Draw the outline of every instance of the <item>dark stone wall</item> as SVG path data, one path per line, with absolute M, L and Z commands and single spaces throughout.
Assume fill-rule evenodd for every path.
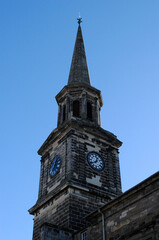
M 62 195 L 57 197 L 53 200 L 50 201 L 45 205 L 41 208 L 34 218 L 34 222 L 33 239 L 36 240 L 40 240 L 41 238 L 40 239 L 41 226 L 45 223 L 53 224 L 58 226 L 63 227 L 67 229 L 69 228 L 69 196 L 67 191 L 65 191 Z
M 40 236 L 40 240 L 72 240 L 72 233 L 64 229 L 62 229 L 54 225 L 49 224 L 45 224 L 41 227 Z
M 48 150 L 47 154 L 44 155 L 41 160 L 41 172 L 40 176 L 39 195 L 38 200 L 41 200 L 41 198 L 45 198 L 47 194 L 49 194 L 53 190 L 55 195 L 55 189 L 57 188 L 59 192 L 58 184 L 59 185 L 66 180 L 67 168 L 66 169 L 67 162 L 67 156 L 68 152 L 67 147 L 67 141 L 66 139 L 61 143 L 55 143 L 58 145 L 54 147 L 53 146 Z M 56 175 L 52 176 L 50 176 L 50 168 L 53 160 L 57 155 L 60 156 L 61 160 L 61 166 L 58 173 Z
M 89 191 L 93 192 L 98 195 L 102 195 L 106 198 L 110 200 L 117 196 L 121 195 L 121 187 L 120 170 L 119 163 L 118 150 L 114 148 L 109 146 L 107 142 L 100 139 L 95 139 L 93 135 L 84 133 L 80 132 L 82 131 L 75 130 L 71 137 L 71 181 L 74 183 L 79 185 L 83 187 L 88 187 Z M 103 159 L 105 163 L 105 169 L 101 172 L 93 170 L 89 165 L 87 161 L 87 154 L 92 151 L 94 151 L 100 154 Z
M 70 187 L 54 199 L 53 199 L 48 202 L 39 210 L 34 219 L 34 224 L 33 239 L 35 240 L 39 240 L 40 238 L 41 226 L 45 223 L 56 225 L 59 227 L 61 227 L 73 232 L 81 229 L 85 227 L 90 223 L 85 218 L 85 215 L 86 216 L 94 211 L 100 207 L 105 203 L 105 200 L 101 198 L 89 193 L 82 190 L 76 189 Z
M 72 189 L 72 193 L 70 195 L 70 209 L 69 228 L 70 230 L 77 231 L 87 226 L 90 222 L 85 219 L 86 216 L 94 211 L 103 205 L 102 199 L 96 196 L 92 195 L 91 196 L 88 192 L 87 195 L 84 191 L 80 190 L 82 191 Z
M 104 214 L 104 220 L 105 238 L 111 240 L 120 240 L 124 239 L 133 240 L 159 240 L 159 172 L 151 177 L 128 191 L 122 195 L 111 202 L 110 202 L 100 209 L 101 213 L 96 212 L 86 218 L 90 220 L 91 224 L 87 229 L 85 229 L 88 233 L 88 240 L 101 240 L 103 239 L 102 235 L 102 212 Z M 81 238 L 82 231 L 74 235 L 74 240 L 80 240 Z
M 97 195 L 103 196 L 108 200 L 110 200 L 117 196 L 121 195 L 121 187 L 120 170 L 119 163 L 118 150 L 109 145 L 106 141 L 99 139 L 94 138 L 94 136 L 80 131 L 82 130 L 72 129 L 60 139 L 51 145 L 47 152 L 43 156 L 41 160 L 41 169 L 39 190 L 39 194 L 38 203 L 43 200 L 47 200 L 47 196 L 50 195 L 54 196 L 59 192 L 61 187 L 65 184 L 75 184 L 81 187 L 85 187 L 91 192 Z M 90 151 L 94 151 L 100 154 L 103 159 L 105 163 L 105 167 L 104 171 L 100 172 L 93 170 L 89 165 L 87 161 L 87 155 Z M 50 175 L 50 167 L 53 160 L 56 155 L 59 155 L 61 159 L 61 166 L 58 173 L 52 177 Z

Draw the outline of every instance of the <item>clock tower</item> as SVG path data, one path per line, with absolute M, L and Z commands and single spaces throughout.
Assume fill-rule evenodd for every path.
M 100 116 L 100 110 L 103 104 L 102 99 L 101 92 L 97 89 L 91 86 L 81 28 L 81 18 L 78 18 L 78 25 L 79 23 L 77 34 L 69 77 L 67 85 L 57 94 L 56 99 L 58 106 L 58 115 L 57 128 L 53 130 L 38 151 L 38 154 L 41 155 L 41 165 L 39 189 L 38 199 L 35 205 L 28 212 L 34 215 L 34 223 L 33 240 L 46 239 L 58 239 L 62 240 L 71 239 L 71 234 L 89 224 L 84 217 L 97 209 L 121 194 L 121 185 L 118 150 L 122 143 L 118 140 L 116 136 L 110 132 L 105 130 L 101 127 Z M 55 233 L 59 236 L 57 238 L 53 237 Z

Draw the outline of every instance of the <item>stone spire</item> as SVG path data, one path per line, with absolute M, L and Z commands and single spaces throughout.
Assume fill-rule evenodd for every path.
M 71 66 L 68 82 L 68 85 L 81 84 L 85 84 L 90 85 L 90 81 L 88 69 L 86 58 L 85 50 L 84 45 L 82 33 L 80 23 L 82 22 L 80 17 L 79 16 L 78 22 L 79 26 L 78 27 L 77 35 L 75 44 L 73 56 Z

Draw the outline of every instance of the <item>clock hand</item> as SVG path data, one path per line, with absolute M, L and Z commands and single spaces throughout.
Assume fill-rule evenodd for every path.
M 54 160 L 52 164 L 52 169 L 53 171 L 56 161 L 57 160 Z

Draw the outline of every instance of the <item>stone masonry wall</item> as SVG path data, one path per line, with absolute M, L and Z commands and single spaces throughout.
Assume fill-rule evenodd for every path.
M 40 199 L 45 196 L 56 188 L 66 177 L 66 164 L 67 158 L 66 160 L 67 154 L 67 140 L 66 140 L 60 144 L 56 142 L 53 144 L 52 145 L 46 154 L 42 157 L 41 164 L 40 184 L 39 187 L 39 199 Z M 51 177 L 50 174 L 50 170 L 51 164 L 53 160 L 57 155 L 60 156 L 61 160 L 61 166 L 58 173 L 55 176 Z
M 72 233 L 64 229 L 62 229 L 54 225 L 49 224 L 45 224 L 41 227 L 40 236 L 40 240 L 72 240 Z
M 71 169 L 72 167 L 71 174 L 71 181 L 75 184 L 77 184 L 83 187 L 87 187 L 91 191 L 97 194 L 101 195 L 101 194 L 110 200 L 117 196 L 121 195 L 121 187 L 120 170 L 119 163 L 118 150 L 114 148 L 109 146 L 108 143 L 103 140 L 99 139 L 95 139 L 93 135 L 76 130 L 71 137 Z M 101 172 L 93 170 L 89 165 L 87 161 L 87 154 L 90 152 L 96 152 L 101 155 L 105 163 L 105 169 Z
M 33 240 L 40 240 L 40 231 L 41 227 L 44 223 L 53 224 L 73 231 L 77 231 L 87 226 L 89 222 L 84 218 L 89 214 L 96 210 L 103 205 L 121 194 L 121 187 L 118 151 L 103 140 L 97 139 L 92 135 L 78 129 L 72 128 L 56 141 L 55 141 L 46 149 L 41 162 L 41 172 L 39 192 L 39 198 L 34 208 L 34 223 Z M 101 172 L 93 170 L 89 165 L 87 161 L 87 154 L 91 151 L 98 152 L 102 157 L 105 163 L 105 169 Z M 53 158 L 58 155 L 61 159 L 61 166 L 58 173 L 52 177 L 50 175 L 50 168 Z
M 113 201 L 105 205 L 101 210 L 104 215 L 104 221 L 105 239 L 110 240 L 120 240 L 124 239 L 131 240 L 159 240 L 159 173 L 158 173 L 139 185 L 138 185 L 125 193 Z M 101 213 L 94 213 L 88 217 L 92 224 L 86 229 L 74 235 L 74 240 L 80 240 L 83 231 L 87 231 L 88 235 L 88 240 L 103 240 L 102 215 Z
M 33 239 L 36 240 L 40 240 L 40 232 L 41 226 L 45 223 L 47 223 L 57 225 L 66 228 L 70 227 L 69 226 L 69 195 L 67 191 L 64 191 L 62 195 L 57 197 L 49 202 L 41 208 L 34 218 L 34 222 Z
M 71 189 L 70 198 L 70 207 L 69 211 L 70 211 L 69 225 L 69 229 L 75 231 L 77 231 L 84 228 L 90 223 L 85 217 L 92 212 L 97 209 L 104 205 L 104 201 L 102 201 L 102 199 L 96 196 L 92 195 L 91 196 L 88 192 L 86 195 L 86 192 L 81 190 L 81 191 L 79 190 Z
M 67 191 L 65 191 L 55 198 L 46 203 L 38 212 L 34 218 L 34 224 L 33 239 L 35 240 L 39 240 L 40 238 L 41 227 L 44 223 L 51 224 L 55 225 L 61 228 L 69 229 L 69 231 L 76 231 L 81 229 L 85 227 L 89 224 L 89 221 L 86 221 L 85 216 L 86 216 L 91 213 L 98 208 L 99 208 L 104 205 L 104 200 L 99 197 L 90 194 L 85 192 L 85 191 L 72 188 L 68 188 Z

